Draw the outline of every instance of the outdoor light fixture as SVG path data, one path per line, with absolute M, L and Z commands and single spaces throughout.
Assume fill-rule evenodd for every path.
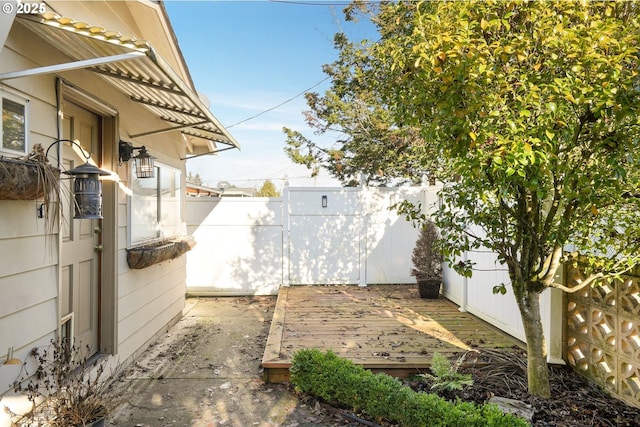
M 74 178 L 73 190 L 75 203 L 75 212 L 74 219 L 102 219 L 102 184 L 98 177 L 110 175 L 110 172 L 101 169 L 89 163 L 92 154 L 85 155 L 86 163 L 63 173 Z M 49 150 L 54 145 L 61 142 L 68 142 L 78 147 L 83 154 L 85 152 L 77 142 L 66 139 L 54 141 L 48 148 L 45 156 L 47 156 Z
M 324 208 L 326 208 L 328 203 L 328 200 L 327 195 L 322 195 L 321 200 L 321 206 Z
M 102 170 L 88 162 L 82 165 L 65 172 L 64 173 L 73 177 L 74 181 L 75 212 L 74 219 L 102 219 L 102 184 L 98 176 L 103 176 L 110 175 L 109 172 Z
M 138 147 L 134 147 L 131 143 L 123 141 L 119 141 L 119 158 L 120 164 L 128 161 L 133 158 L 135 162 L 136 178 L 152 178 L 155 176 L 154 157 L 150 155 L 144 146 Z M 139 150 L 138 155 L 132 156 L 134 150 Z

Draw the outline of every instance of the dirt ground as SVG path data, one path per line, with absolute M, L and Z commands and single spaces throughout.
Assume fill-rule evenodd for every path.
M 192 298 L 187 300 L 184 317 L 167 333 L 144 353 L 143 357 L 121 374 L 110 390 L 121 403 L 107 420 L 107 425 L 135 427 L 203 426 L 287 426 L 292 427 L 357 425 L 310 399 L 301 399 L 285 384 L 265 384 L 262 379 L 261 361 L 277 297 L 230 297 L 226 298 Z

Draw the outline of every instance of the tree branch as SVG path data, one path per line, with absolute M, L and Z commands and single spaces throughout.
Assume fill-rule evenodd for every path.
M 562 247 L 556 245 L 553 250 L 551 254 L 547 256 L 540 270 L 538 277 L 543 283 L 548 284 L 553 283 L 553 279 L 561 263 L 563 252 Z
M 552 282 L 549 286 L 550 287 L 562 290 L 563 292 L 570 293 L 574 293 L 588 286 L 593 282 L 598 279 L 604 278 L 606 276 L 602 273 L 596 273 L 598 274 L 593 274 L 588 277 L 585 281 L 580 283 L 576 286 L 572 287 L 568 287 L 559 283 Z
M 590 275 L 576 286 L 570 287 L 554 282 L 550 283 L 549 287 L 556 288 L 568 293 L 574 293 L 592 284 L 595 280 L 618 276 L 627 272 L 635 266 L 628 266 L 618 271 L 613 271 L 614 269 L 619 267 L 625 263 L 626 259 L 621 259 L 613 265 L 611 271 L 607 273 L 599 272 L 590 274 Z

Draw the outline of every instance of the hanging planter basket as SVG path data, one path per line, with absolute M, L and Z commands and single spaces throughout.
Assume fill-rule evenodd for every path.
M 192 249 L 195 245 L 195 240 L 190 236 L 178 237 L 165 239 L 161 241 L 128 249 L 127 250 L 127 262 L 130 268 L 135 269 L 142 269 L 161 262 L 177 258 Z
M 34 200 L 46 198 L 53 192 L 57 192 L 60 172 L 49 164 L 44 155 L 39 150 L 39 144 L 28 157 L 20 159 L 0 156 L 0 200 Z

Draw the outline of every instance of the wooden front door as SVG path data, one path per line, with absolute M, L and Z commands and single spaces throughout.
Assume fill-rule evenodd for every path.
M 99 350 L 99 322 L 101 263 L 101 220 L 74 219 L 74 200 L 71 194 L 72 180 L 64 180 L 62 207 L 62 221 L 61 234 L 62 244 L 60 260 L 62 277 L 60 295 L 60 313 L 63 336 L 73 337 L 74 343 L 83 348 L 89 348 L 91 355 Z M 64 102 L 63 107 L 63 138 L 77 141 L 85 153 L 91 153 L 91 157 L 96 165 L 100 165 L 101 142 L 102 131 L 101 126 L 101 117 L 70 102 Z M 85 163 L 86 159 L 77 147 L 67 142 L 61 144 L 64 170 L 69 170 Z

